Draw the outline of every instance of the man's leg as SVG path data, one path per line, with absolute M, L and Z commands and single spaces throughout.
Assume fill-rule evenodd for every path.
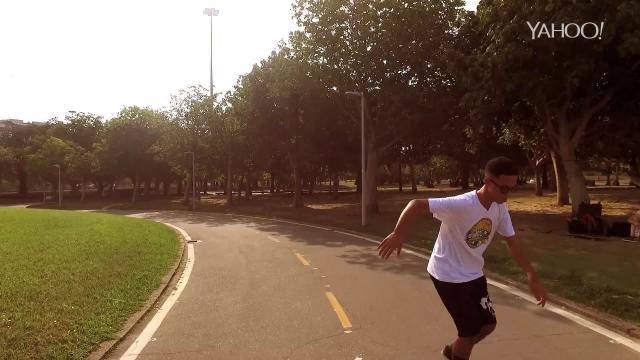
M 452 360 L 465 360 L 469 359 L 474 345 L 475 337 L 458 337 L 452 345 L 452 353 L 453 355 Z
M 488 324 L 483 326 L 478 334 L 474 338 L 474 345 L 480 342 L 494 331 L 496 327 L 495 323 L 491 324 Z
M 452 359 L 455 360 L 469 359 L 474 345 L 481 341 L 495 330 L 497 324 L 489 324 L 482 326 L 480 332 L 476 336 L 472 337 L 459 337 L 455 340 L 451 346 L 452 354 L 453 355 Z

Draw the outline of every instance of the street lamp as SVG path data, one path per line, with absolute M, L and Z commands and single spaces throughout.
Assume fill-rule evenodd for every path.
M 194 152 L 189 151 L 191 152 L 185 152 L 185 154 L 190 154 L 192 157 L 192 210 L 195 211 L 195 203 L 196 193 L 195 184 L 196 186 L 195 177 L 195 156 Z
M 211 44 L 210 55 L 210 95 L 213 102 L 213 45 L 213 26 L 212 28 L 213 17 L 219 15 L 219 10 L 212 8 L 206 8 L 205 8 L 202 13 L 210 17 L 210 40 Z
M 362 188 L 361 195 L 361 201 L 362 205 L 361 212 L 361 222 L 364 227 L 367 223 L 366 213 L 365 196 L 366 190 L 365 183 L 365 100 L 363 92 L 348 91 L 344 94 L 354 96 L 360 96 L 361 100 L 361 183 L 362 181 L 361 188 Z
M 58 196 L 59 208 L 62 208 L 62 198 L 63 194 L 62 193 L 61 174 L 61 166 L 58 164 L 54 164 L 53 167 L 57 167 L 58 169 Z

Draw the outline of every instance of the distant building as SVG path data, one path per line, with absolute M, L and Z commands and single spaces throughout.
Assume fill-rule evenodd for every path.
M 41 126 L 47 124 L 44 122 L 26 122 L 22 120 L 16 119 L 0 119 L 0 134 L 5 132 L 9 130 L 14 126 L 21 126 L 34 125 Z

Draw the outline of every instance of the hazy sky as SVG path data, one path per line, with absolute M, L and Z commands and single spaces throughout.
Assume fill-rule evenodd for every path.
M 209 18 L 201 13 L 206 6 L 220 9 L 220 15 L 214 18 L 214 77 L 215 91 L 223 92 L 231 89 L 240 75 L 250 71 L 252 65 L 267 56 L 295 25 L 291 17 L 291 0 L 221 0 L 157 1 L 143 0 L 79 1 L 71 0 L 43 1 L 0 1 L 0 119 L 15 118 L 27 121 L 45 121 L 52 117 L 62 118 L 68 110 L 91 112 L 109 118 L 127 104 L 160 108 L 169 104 L 170 95 L 190 85 L 201 84 L 209 88 Z M 467 1 L 467 8 L 475 10 L 478 0 Z

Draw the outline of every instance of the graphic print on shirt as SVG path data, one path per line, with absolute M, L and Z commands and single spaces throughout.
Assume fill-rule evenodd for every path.
M 466 236 L 465 241 L 470 248 L 475 248 L 488 242 L 492 229 L 492 223 L 491 219 L 487 218 L 481 218 L 475 225 L 471 227 Z

